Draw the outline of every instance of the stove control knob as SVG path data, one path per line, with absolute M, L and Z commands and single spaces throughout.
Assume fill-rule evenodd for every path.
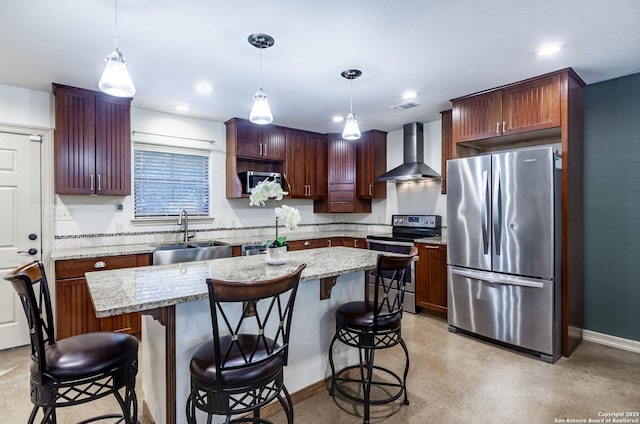
M 404 219 L 399 219 L 399 223 L 403 223 L 404 221 Z

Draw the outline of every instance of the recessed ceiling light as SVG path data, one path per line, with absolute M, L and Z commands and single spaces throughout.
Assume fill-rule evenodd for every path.
M 177 111 L 184 112 L 188 112 L 190 109 L 188 105 L 180 104 L 178 105 L 176 105 L 175 108 Z
M 336 123 L 342 122 L 344 121 L 344 117 L 342 116 L 334 116 L 332 119 L 333 122 L 338 122 Z
M 213 90 L 213 88 L 211 84 L 206 82 L 200 82 L 195 85 L 195 89 L 197 93 L 204 95 L 210 94 Z
M 541 56 L 554 54 L 560 51 L 561 47 L 561 46 L 556 44 L 554 45 L 548 45 L 541 48 L 537 51 L 537 54 Z
M 409 91 L 402 94 L 402 99 L 407 100 L 415 98 L 418 96 L 418 93 L 414 91 Z

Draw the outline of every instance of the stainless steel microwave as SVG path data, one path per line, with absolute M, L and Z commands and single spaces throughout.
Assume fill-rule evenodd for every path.
M 276 172 L 267 172 L 249 171 L 246 171 L 238 173 L 242 186 L 243 193 L 250 194 L 252 188 L 256 186 L 260 181 L 268 180 L 275 181 L 282 187 L 282 177 L 280 173 Z

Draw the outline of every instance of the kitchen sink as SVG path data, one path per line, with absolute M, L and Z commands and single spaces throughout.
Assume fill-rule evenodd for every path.
M 227 257 L 231 257 L 231 247 L 226 243 L 215 241 L 210 242 L 195 242 L 187 244 L 176 244 L 157 247 L 153 254 L 153 265 L 159 265 L 174 264 L 176 263 L 207 260 Z

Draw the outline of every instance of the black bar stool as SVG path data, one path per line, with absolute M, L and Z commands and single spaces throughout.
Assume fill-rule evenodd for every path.
M 31 400 L 34 406 L 27 423 L 33 424 L 40 408 L 44 415 L 39 423 L 56 424 L 56 408 L 83 404 L 113 394 L 122 410 L 122 414 L 110 414 L 84 420 L 80 424 L 111 418 L 130 424 L 137 423 L 137 399 L 135 391 L 135 383 L 138 367 L 138 343 L 135 337 L 121 333 L 98 332 L 78 335 L 56 341 L 54 337 L 54 326 L 49 289 L 43 264 L 39 262 L 32 262 L 9 273 L 4 278 L 12 283 L 21 300 L 27 319 L 31 342 L 31 355 L 33 362 L 30 373 L 31 393 Z M 39 284 L 38 297 L 33 289 Z M 120 393 L 120 389 L 124 389 L 124 396 Z
M 409 404 L 406 388 L 406 383 L 409 367 L 409 352 L 401 336 L 401 322 L 406 281 L 410 274 L 410 265 L 419 251 L 414 246 L 408 255 L 392 256 L 378 255 L 376 268 L 374 272 L 375 280 L 373 301 L 353 301 L 340 306 L 335 313 L 336 321 L 336 332 L 330 345 L 329 358 L 332 374 L 330 395 L 335 396 L 336 390 L 347 399 L 364 405 L 363 423 L 370 424 L 370 405 L 389 403 L 404 395 L 404 405 Z M 393 347 L 397 344 L 401 345 L 406 358 L 404 373 L 402 377 L 389 369 L 375 364 L 375 350 Z M 359 364 L 348 366 L 336 372 L 333 357 L 333 347 L 336 340 L 359 350 Z M 371 399 L 371 387 L 381 387 L 387 394 L 391 389 L 391 395 L 382 399 Z
M 296 295 L 301 273 L 306 266 L 302 264 L 292 273 L 274 279 L 251 281 L 232 281 L 207 279 L 213 334 L 213 339 L 199 347 L 194 353 L 190 362 L 191 390 L 186 403 L 187 423 L 196 424 L 196 409 L 207 413 L 207 423 L 211 422 L 213 414 L 226 416 L 226 423 L 250 422 L 255 423 L 270 423 L 260 417 L 260 408 L 277 398 L 284 410 L 289 424 L 293 424 L 293 404 L 283 381 L 283 370 L 287 363 L 291 320 Z M 231 420 L 233 415 L 242 417 Z

